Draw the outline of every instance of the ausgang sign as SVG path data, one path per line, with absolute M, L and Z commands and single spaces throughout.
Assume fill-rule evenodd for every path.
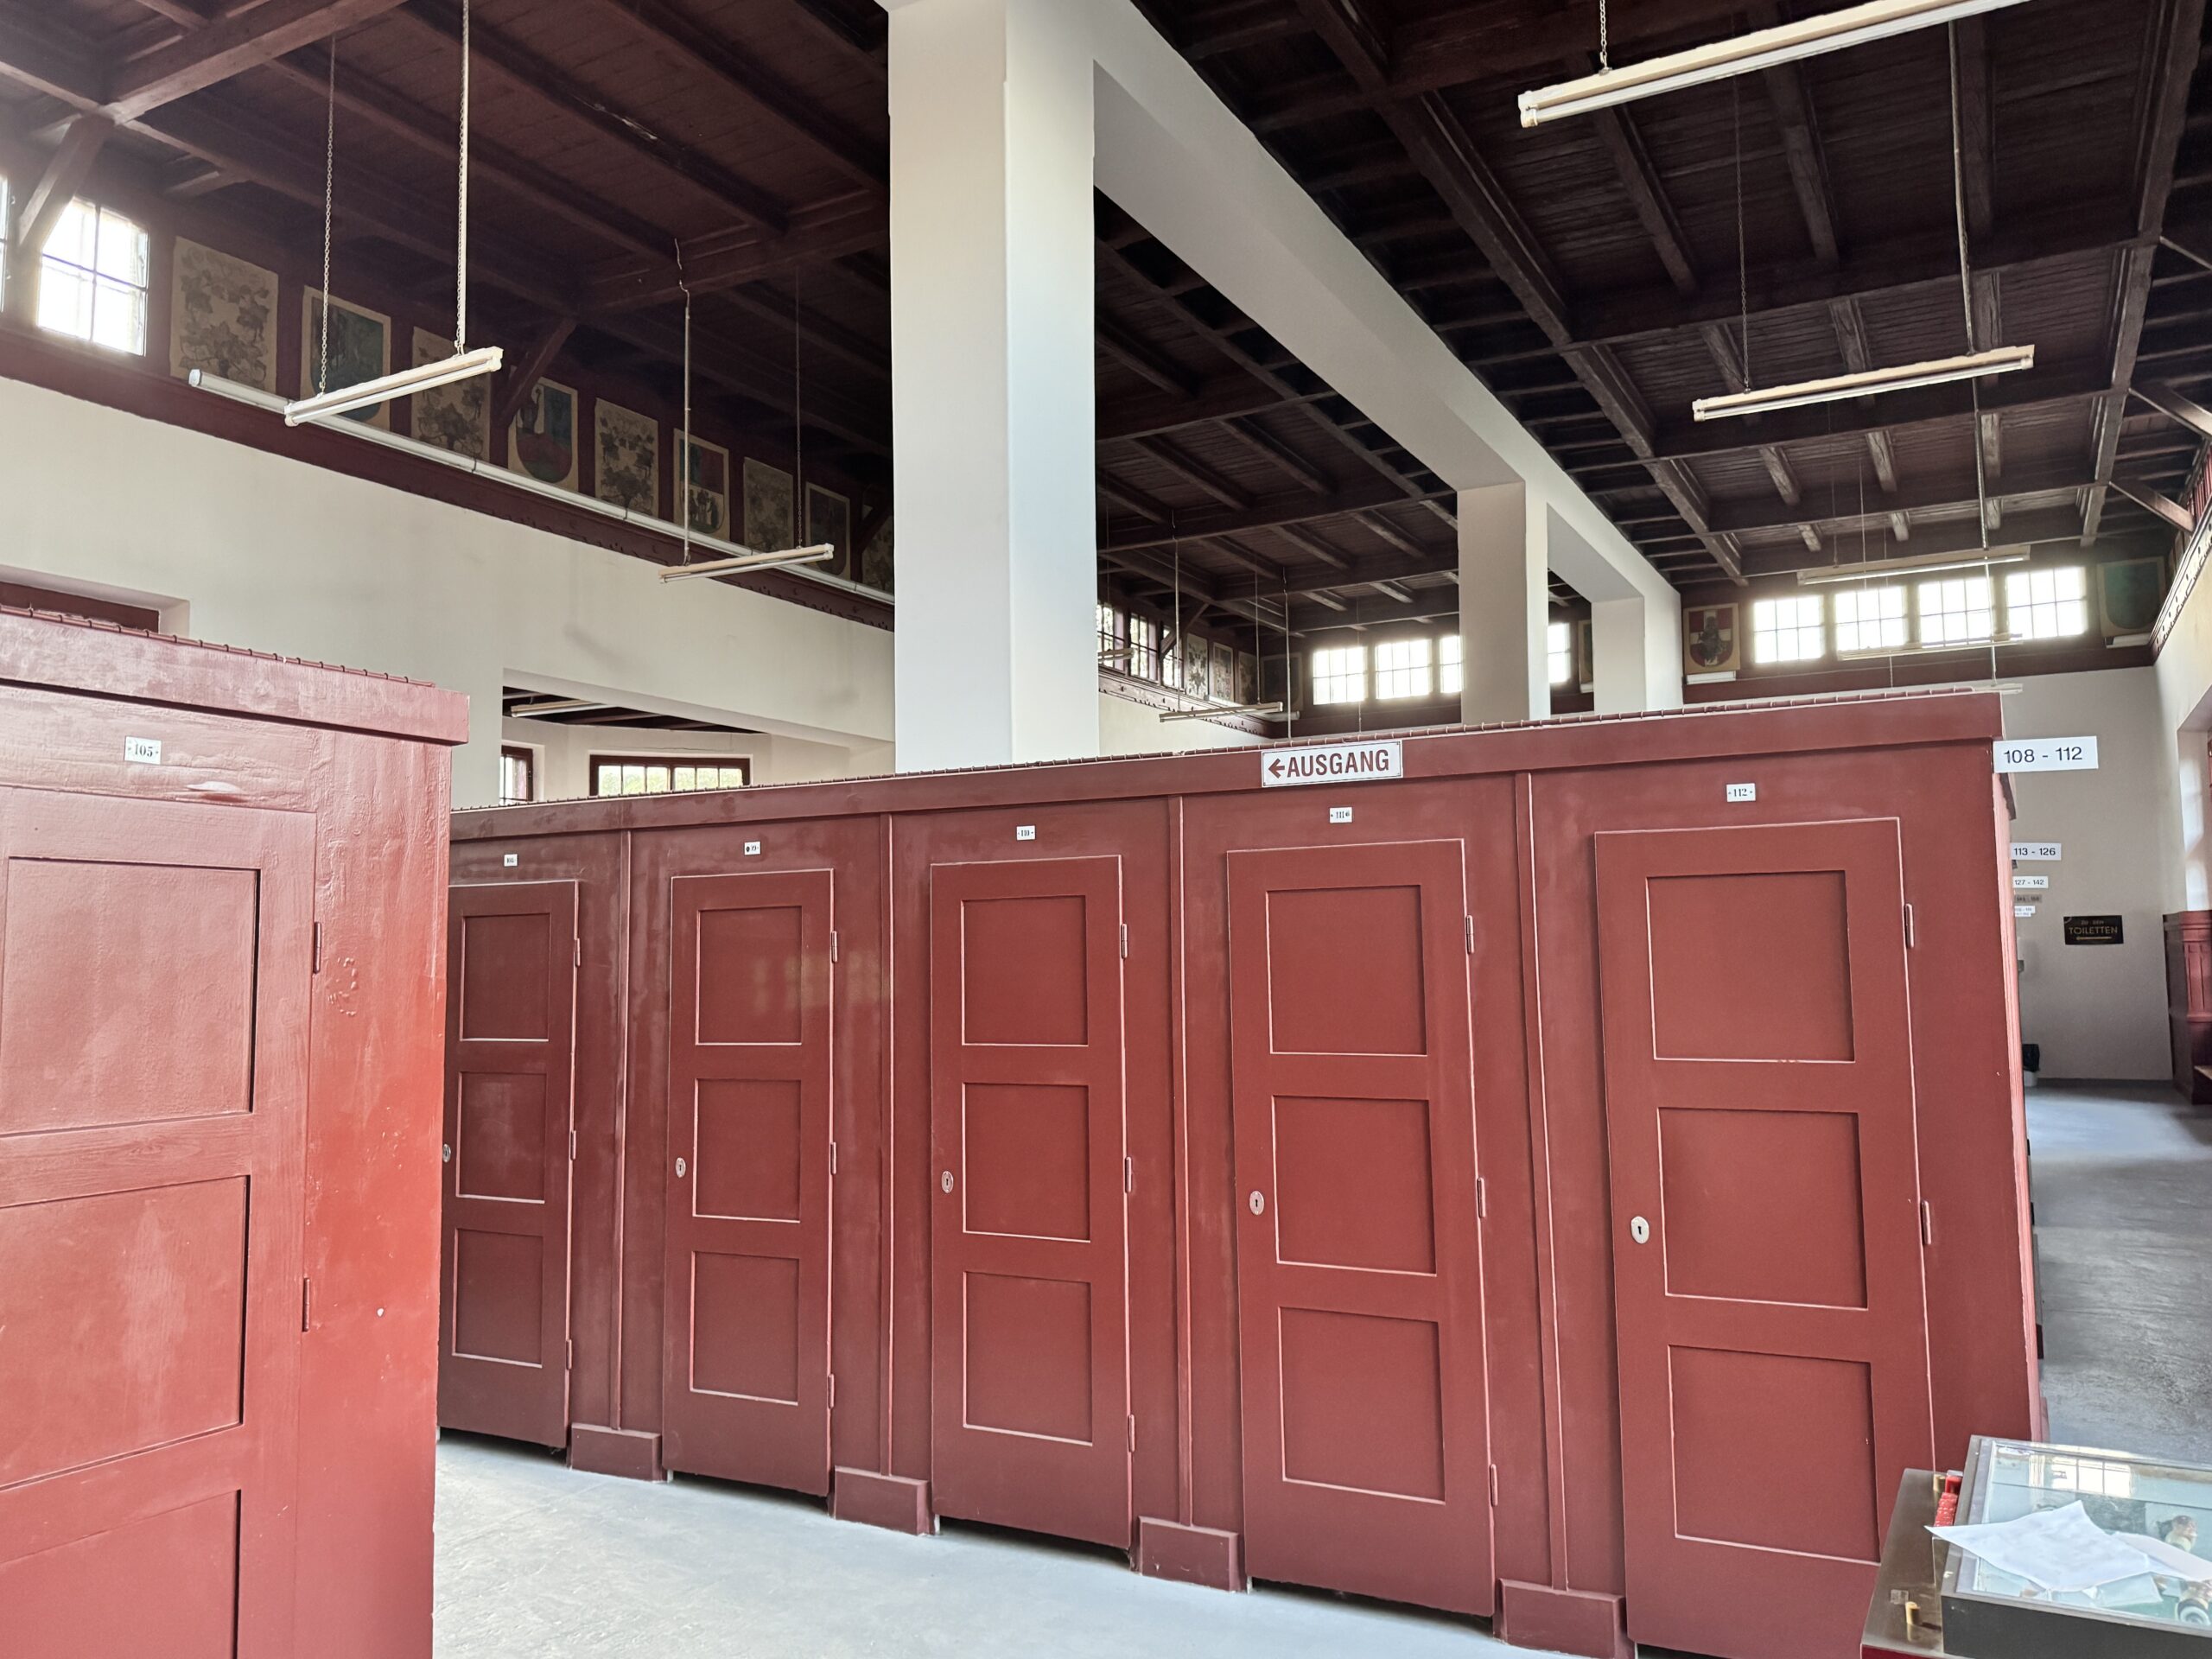
M 1262 756 L 1262 787 L 1280 787 L 1402 779 L 1403 775 L 1402 742 L 1397 740 L 1382 740 L 1266 750 Z

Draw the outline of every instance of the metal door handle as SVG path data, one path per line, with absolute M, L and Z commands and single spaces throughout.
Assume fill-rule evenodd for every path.
M 678 1179 L 683 1179 L 687 1173 L 687 1164 L 685 1159 L 680 1156 L 675 1161 L 675 1172 Z
M 1631 1218 L 1629 1230 L 1633 1242 L 1640 1245 L 1648 1243 L 1650 1236 L 1650 1228 L 1647 1219 L 1640 1215 Z
M 941 1173 L 940 1186 L 944 1193 L 949 1195 L 954 1191 L 955 1179 L 951 1171 L 946 1170 Z
M 1266 1200 L 1262 1192 L 1255 1189 L 1249 1195 L 1248 1204 L 1251 1212 L 1256 1217 L 1263 1215 L 1266 1205 Z

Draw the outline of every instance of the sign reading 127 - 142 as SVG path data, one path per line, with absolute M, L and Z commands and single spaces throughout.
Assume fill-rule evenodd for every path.
M 1262 787 L 1278 787 L 1402 779 L 1402 743 L 1397 740 L 1380 740 L 1263 750 L 1261 763 Z

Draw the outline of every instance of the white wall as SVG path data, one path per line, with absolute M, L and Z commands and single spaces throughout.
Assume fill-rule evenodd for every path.
M 2059 863 L 2020 863 L 2015 874 L 2049 875 L 2049 893 L 2019 897 L 2037 903 L 2035 917 L 2018 919 L 2023 1038 L 2042 1045 L 2042 1075 L 2051 1077 L 2152 1079 L 2168 1076 L 2162 920 L 2176 840 L 2157 804 L 2174 772 L 2171 744 L 2162 723 L 2155 668 L 2025 677 L 2023 692 L 2002 699 L 2008 736 L 2096 735 L 2101 763 L 2097 771 L 2012 774 L 2017 811 L 2012 839 L 2061 842 Z M 2066 945 L 2062 918 L 2069 914 L 2120 914 L 2125 943 L 2118 946 Z
M 1102 694 L 1099 698 L 1099 754 L 1115 756 L 1255 746 L 1263 741 L 1249 734 L 1205 720 L 1162 721 L 1155 709 L 1121 696 Z
M 762 734 L 721 734 L 557 724 L 553 721 L 509 718 L 503 722 L 503 743 L 533 749 L 537 761 L 537 798 L 543 802 L 582 798 L 590 794 L 589 765 L 593 754 L 646 755 L 689 760 L 746 759 L 754 785 L 796 783 L 873 773 L 868 763 L 876 752 Z M 889 770 L 886 751 L 880 769 Z
M 892 634 L 721 583 L 663 584 L 645 562 L 21 383 L 0 379 L 0 474 L 7 503 L 0 570 L 23 581 L 66 588 L 103 588 L 156 601 L 195 638 L 431 681 L 471 696 L 472 741 L 455 756 L 454 800 L 464 806 L 496 800 L 503 684 L 602 698 L 652 712 L 686 715 L 800 741 L 790 760 L 796 776 L 826 764 L 823 747 L 849 758 L 830 773 L 887 770 L 892 732 Z

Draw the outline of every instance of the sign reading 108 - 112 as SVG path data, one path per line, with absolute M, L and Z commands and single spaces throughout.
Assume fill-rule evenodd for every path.
M 1999 740 L 1993 746 L 1995 770 L 2000 773 L 2030 772 L 2098 769 L 2098 739 L 2093 735 L 2073 737 Z

